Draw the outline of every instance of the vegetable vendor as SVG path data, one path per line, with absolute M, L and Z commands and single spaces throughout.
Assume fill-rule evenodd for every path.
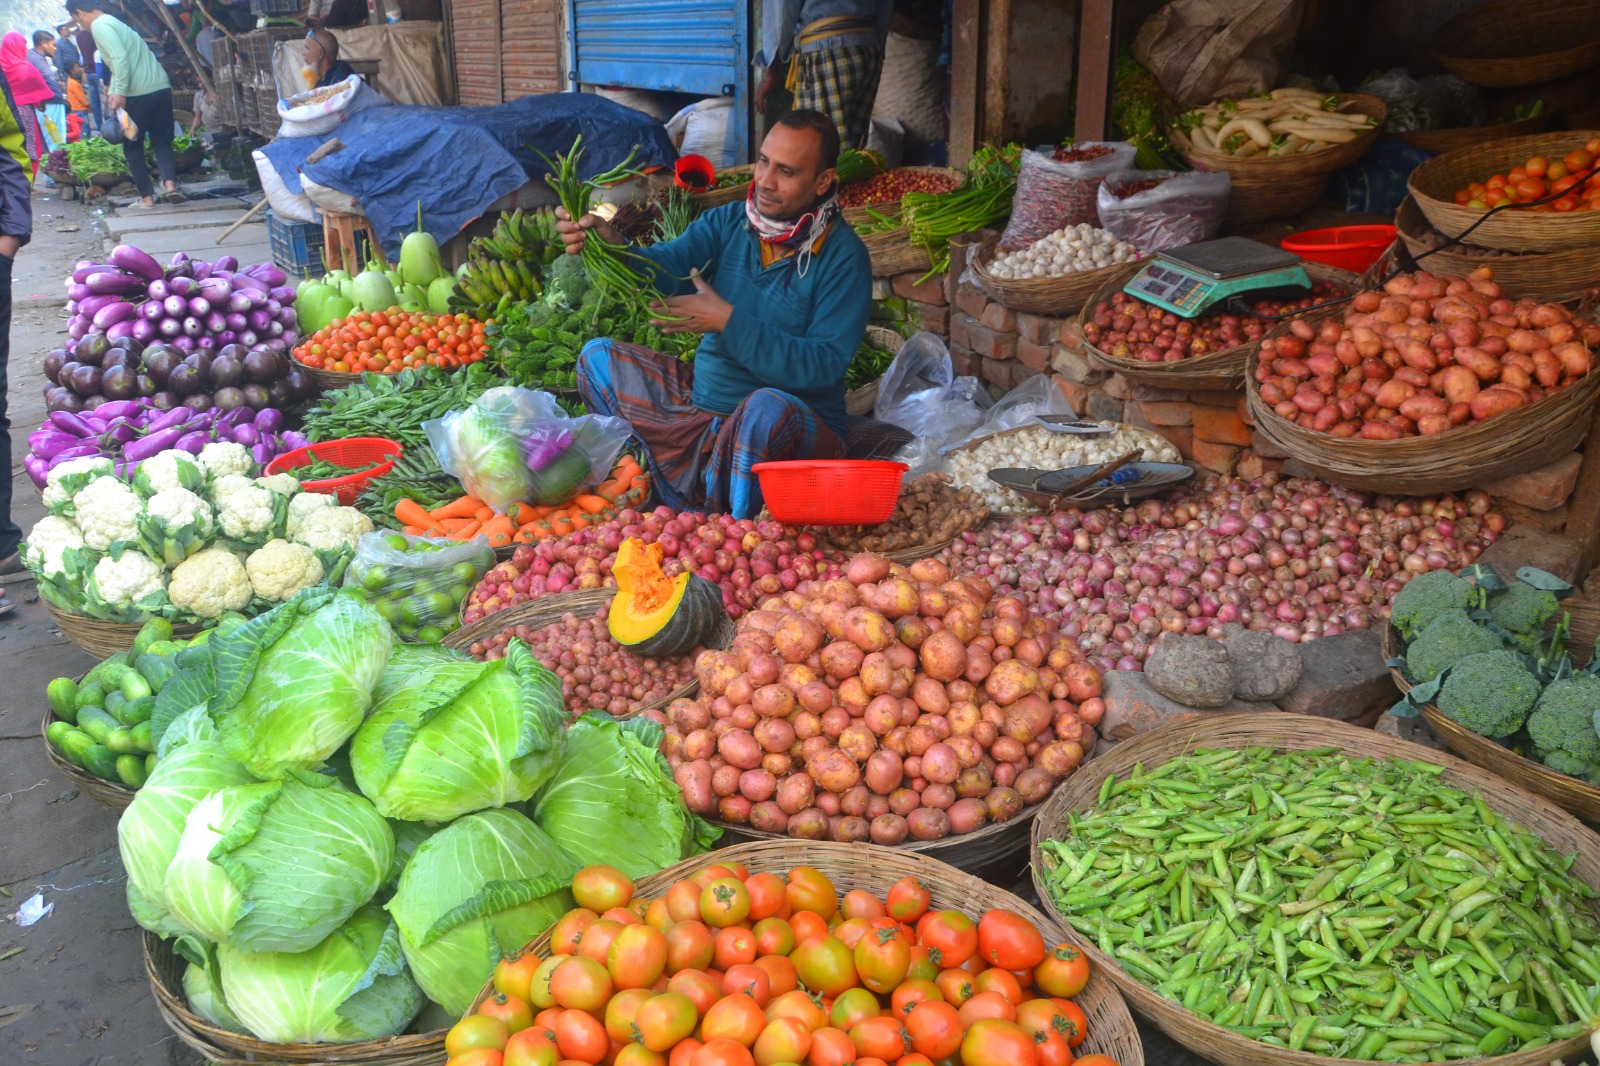
M 705 334 L 692 363 L 614 339 L 595 339 L 581 349 L 576 384 L 590 412 L 625 418 L 649 453 L 658 491 L 666 505 L 754 517 L 764 506 L 753 465 L 771 460 L 838 459 L 859 452 L 878 424 L 846 415 L 844 375 L 865 334 L 871 304 L 871 267 L 866 247 L 840 217 L 834 170 L 841 144 L 831 119 L 815 111 L 794 111 L 778 122 L 762 144 L 747 199 L 703 213 L 678 239 L 632 250 L 655 267 L 655 285 L 667 298 L 657 326 L 665 332 Z M 590 213 L 574 223 L 559 209 L 557 227 L 569 253 L 579 255 L 589 229 L 615 244 L 622 241 L 608 224 Z

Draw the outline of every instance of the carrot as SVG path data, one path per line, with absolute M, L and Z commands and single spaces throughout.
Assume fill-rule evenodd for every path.
M 491 546 L 502 546 L 510 543 L 516 529 L 511 519 L 505 515 L 497 515 L 494 519 L 482 524 L 480 532 L 488 536 Z
M 533 506 L 526 504 L 519 504 L 514 508 L 514 512 L 507 512 L 512 514 L 513 521 L 519 526 L 526 526 L 548 516 L 555 509 L 548 505 Z
M 647 474 L 641 473 L 630 479 L 629 485 L 630 489 L 644 489 L 648 487 L 649 479 Z
M 427 529 L 437 528 L 438 523 L 433 515 L 414 500 L 406 498 L 397 502 L 394 509 L 395 518 L 404 525 Z
M 429 512 L 436 521 L 451 518 L 462 518 L 473 519 L 477 517 L 477 512 L 485 507 L 482 501 L 468 494 Z
M 597 514 L 605 509 L 609 504 L 608 500 L 596 495 L 582 494 L 574 498 L 573 503 L 579 510 L 589 515 Z
M 575 531 L 587 528 L 591 523 L 591 516 L 579 510 L 571 516 L 570 520 Z
M 476 523 L 476 519 L 465 517 L 454 517 L 438 520 L 437 525 L 447 533 L 452 535 L 459 529 L 464 526 Z
M 510 505 L 507 509 L 507 514 L 515 524 L 522 525 L 529 521 L 530 505 L 524 502 L 517 502 Z
M 552 517 L 549 523 L 551 532 L 556 535 L 564 535 L 573 532 L 574 527 L 570 519 L 565 517 Z
M 535 531 L 531 523 L 530 524 L 520 527 L 512 537 L 512 542 L 517 544 L 530 543 L 535 543 L 540 539 L 540 535 Z
M 485 506 L 478 509 L 473 516 L 479 521 L 488 521 L 492 519 L 495 513 L 492 508 Z
M 420 537 L 425 535 L 426 531 L 419 527 L 411 525 L 407 525 L 402 528 L 402 533 L 408 536 Z
M 463 541 L 471 539 L 482 532 L 483 523 L 476 520 L 466 520 L 463 525 L 450 534 L 454 539 Z

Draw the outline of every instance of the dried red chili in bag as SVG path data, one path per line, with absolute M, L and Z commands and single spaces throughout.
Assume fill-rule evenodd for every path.
M 1012 216 L 998 246 L 1003 251 L 1027 248 L 1040 239 L 1064 227 L 1083 223 L 1100 225 L 1095 203 L 1099 187 L 1106 178 L 1124 172 L 1132 166 L 1136 151 L 1130 144 L 1089 142 L 1056 151 L 1076 158 L 1059 161 L 1051 156 L 1029 150 L 1023 152 Z

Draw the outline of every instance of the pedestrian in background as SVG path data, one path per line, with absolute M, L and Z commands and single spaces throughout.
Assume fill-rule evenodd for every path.
M 171 83 L 160 62 L 136 31 L 103 9 L 103 0 L 67 0 L 66 8 L 76 21 L 90 30 L 98 53 L 110 67 L 111 77 L 106 100 L 112 122 L 121 108 L 136 127 L 135 134 L 122 142 L 125 161 L 141 196 L 132 206 L 146 208 L 154 206 L 154 191 L 143 149 L 147 136 L 154 154 L 168 201 L 181 202 L 184 198 L 177 184 L 173 149 L 174 127 Z
M 67 134 L 69 144 L 81 140 L 84 126 L 88 122 L 90 106 L 83 80 L 84 72 L 82 62 L 76 62 L 71 66 L 66 79 L 66 87 L 68 102 Z
M 83 58 L 74 40 L 71 30 L 71 24 L 67 23 L 57 28 L 59 36 L 55 44 L 54 63 L 64 83 L 71 74 L 72 67 L 83 62 Z
M 103 120 L 101 87 L 103 83 L 98 71 L 96 50 L 92 36 L 87 29 L 75 28 L 75 23 L 68 23 L 68 29 L 74 29 L 73 38 L 85 70 L 85 86 L 89 96 L 94 128 L 98 130 Z
M 782 84 L 792 93 L 795 110 L 817 110 L 832 119 L 846 148 L 864 148 L 869 131 L 871 115 L 883 66 L 884 50 L 892 15 L 892 0 L 763 0 L 763 49 L 757 61 L 767 67 L 754 95 L 756 111 L 765 112 L 769 95 Z
M 14 101 L 8 78 L 0 79 L 0 204 L 0 616 L 14 612 L 16 604 L 7 597 L 4 586 L 28 578 L 18 553 L 22 534 L 11 515 L 12 457 L 6 401 L 13 262 L 19 250 L 31 238 L 30 169 L 32 162 L 25 147 L 23 107 Z
M 21 33 L 13 31 L 0 38 L 0 71 L 4 77 L 10 102 L 23 139 L 23 149 L 31 165 L 30 178 L 36 174 L 43 147 L 43 141 L 38 118 L 38 109 L 52 97 L 46 82 L 27 59 L 27 43 Z
M 37 30 L 32 35 L 33 46 L 26 54 L 29 62 L 45 80 L 51 92 L 51 99 L 39 107 L 39 118 L 43 139 L 43 150 L 45 154 L 66 143 L 66 100 L 61 78 L 54 63 L 55 37 L 49 30 Z

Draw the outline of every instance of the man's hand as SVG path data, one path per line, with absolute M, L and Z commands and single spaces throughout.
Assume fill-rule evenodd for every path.
M 112 111 L 125 107 L 125 98 L 120 95 L 112 94 L 107 96 L 107 103 Z
M 651 323 L 667 334 L 686 333 L 720 333 L 725 329 L 732 313 L 733 307 L 703 280 L 697 269 L 689 276 L 697 291 L 693 295 L 666 298 L 662 306 L 665 314 L 670 315 L 672 319 L 653 319 Z
M 21 242 L 17 237 L 0 235 L 0 256 L 14 260 L 20 250 Z
M 768 66 L 755 92 L 754 101 L 755 108 L 759 112 L 765 112 L 768 98 L 772 90 L 778 86 L 777 66 Z
M 571 221 L 570 216 L 563 207 L 557 206 L 555 210 L 557 230 L 565 247 L 565 253 L 574 255 L 581 254 L 588 230 L 593 229 L 602 239 L 612 244 L 622 244 L 626 243 L 608 222 L 593 214 L 586 214 L 575 223 Z

